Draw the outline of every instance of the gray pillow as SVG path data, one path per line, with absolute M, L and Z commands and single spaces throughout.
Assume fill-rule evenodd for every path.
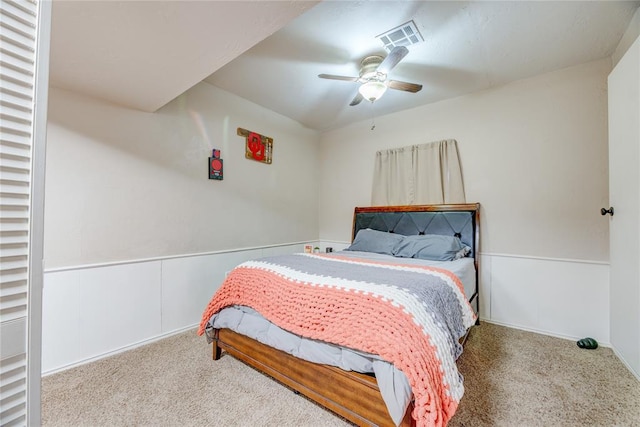
M 371 252 L 390 255 L 394 255 L 394 248 L 403 241 L 404 236 L 396 234 L 369 229 L 362 229 L 358 231 L 352 244 L 344 250 L 353 251 Z
M 432 234 L 422 235 L 405 236 L 400 244 L 396 246 L 394 253 L 395 256 L 399 257 L 416 258 L 439 261 L 450 261 L 464 257 L 470 252 L 470 248 L 462 243 L 458 237 Z

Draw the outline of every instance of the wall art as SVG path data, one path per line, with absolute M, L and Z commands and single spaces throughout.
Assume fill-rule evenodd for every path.
M 245 129 L 239 128 L 237 130 L 237 135 L 245 137 L 246 141 L 245 158 L 268 164 L 272 164 L 273 139 Z
M 209 179 L 219 180 L 223 180 L 223 161 L 220 157 L 220 150 L 216 149 L 212 149 L 212 157 L 209 157 L 208 161 L 209 165 L 208 169 L 209 171 Z

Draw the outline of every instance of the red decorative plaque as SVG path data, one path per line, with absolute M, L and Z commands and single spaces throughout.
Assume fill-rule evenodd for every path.
M 245 158 L 250 159 L 268 164 L 272 164 L 273 139 L 245 129 L 237 128 L 237 135 L 245 137 L 246 142 Z

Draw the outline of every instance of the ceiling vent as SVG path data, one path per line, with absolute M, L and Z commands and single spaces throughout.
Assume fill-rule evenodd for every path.
M 397 46 L 407 46 L 422 42 L 424 40 L 412 19 L 411 21 L 403 24 L 377 36 L 376 36 L 383 44 L 388 51 Z

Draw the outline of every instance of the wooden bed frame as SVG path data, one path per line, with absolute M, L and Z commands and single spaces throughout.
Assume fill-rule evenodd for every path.
M 394 426 L 378 387 L 375 377 L 330 366 L 313 363 L 295 357 L 228 329 L 219 329 L 214 331 L 213 352 L 213 360 L 221 358 L 222 350 L 261 372 L 270 376 L 315 402 L 359 426 Z M 398 219 L 412 221 L 412 215 L 424 215 L 420 212 L 469 212 L 471 230 L 466 223 L 466 240 L 471 238 L 473 242 L 463 241 L 471 246 L 476 268 L 476 292 L 468 299 L 478 307 L 478 258 L 480 238 L 479 204 L 451 204 L 449 205 L 430 205 L 379 207 L 355 207 L 353 237 L 360 228 L 374 228 L 383 231 L 398 232 L 392 228 L 398 223 Z M 415 424 L 411 416 L 414 404 L 410 403 L 400 426 L 407 427 Z M 377 219 L 370 221 L 379 213 L 383 214 L 384 220 L 375 226 Z M 424 234 L 424 230 L 408 234 Z

